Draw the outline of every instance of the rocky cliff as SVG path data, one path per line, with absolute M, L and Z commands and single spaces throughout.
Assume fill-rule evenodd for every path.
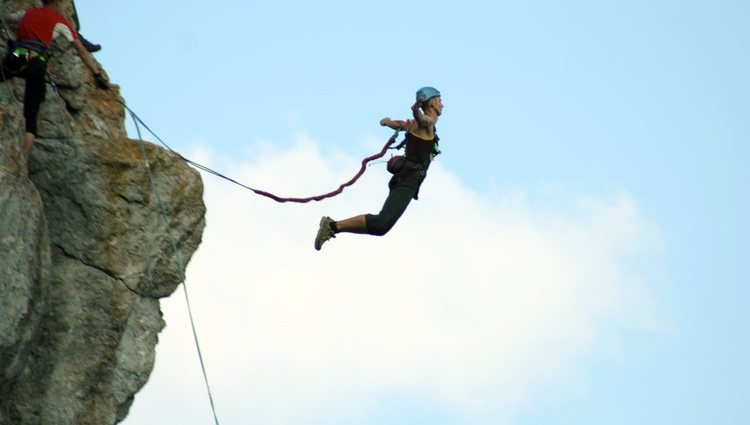
M 118 89 L 104 91 L 95 89 L 92 77 L 71 49 L 58 48 L 53 57 L 51 78 L 58 89 L 49 86 L 39 119 L 39 134 L 27 165 L 21 154 L 23 129 L 22 104 L 24 81 L 18 79 L 0 83 L 0 424 L 113 424 L 125 418 L 135 393 L 146 383 L 153 366 L 158 333 L 164 326 L 158 299 L 170 295 L 182 280 L 183 271 L 177 266 L 165 223 L 155 196 L 150 187 L 138 141 L 128 139 L 124 125 L 125 116 Z M 145 148 L 183 258 L 187 262 L 199 244 L 205 223 L 201 176 L 173 155 L 150 143 Z M 30 1 L 0 1 L 0 13 L 34 4 Z

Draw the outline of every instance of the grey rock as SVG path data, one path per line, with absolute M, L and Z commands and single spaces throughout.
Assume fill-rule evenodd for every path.
M 27 165 L 20 152 L 23 134 L 22 102 L 23 81 L 15 80 L 0 83 L 0 425 L 114 424 L 124 419 L 153 368 L 158 335 L 164 326 L 159 299 L 170 295 L 184 278 L 184 268 L 200 243 L 205 220 L 201 176 L 173 154 L 152 144 L 128 139 L 125 130 L 125 114 L 117 88 L 104 92 L 94 87 L 91 75 L 70 50 L 55 56 L 55 71 L 39 116 L 39 134 Z M 146 152 L 160 198 L 150 187 L 142 150 Z M 27 5 L 22 2 L 0 0 L 0 11 Z M 169 234 L 174 234 L 182 261 L 177 261 Z M 162 215 L 159 200 L 165 202 L 166 218 Z

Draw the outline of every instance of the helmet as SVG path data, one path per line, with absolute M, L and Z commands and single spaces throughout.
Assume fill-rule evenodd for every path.
M 441 96 L 440 92 L 436 89 L 432 87 L 424 87 L 419 89 L 416 93 L 416 98 L 418 101 L 425 102 L 432 98 Z

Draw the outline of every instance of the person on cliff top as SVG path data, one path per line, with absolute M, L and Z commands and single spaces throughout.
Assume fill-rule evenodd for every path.
M 414 119 L 405 121 L 383 118 L 379 124 L 395 130 L 406 130 L 405 149 L 404 160 L 398 169 L 388 169 L 394 174 L 388 185 L 390 191 L 378 215 L 369 214 L 359 215 L 340 221 L 335 221 L 326 215 L 321 218 L 314 244 L 315 250 L 320 250 L 324 242 L 336 237 L 337 233 L 353 233 L 380 236 L 385 235 L 394 225 L 404 212 L 412 199 L 417 199 L 420 186 L 425 179 L 427 170 L 434 156 L 439 153 L 438 146 L 438 139 L 435 126 L 443 108 L 440 92 L 432 87 L 423 87 L 416 92 L 416 101 L 411 108 Z
M 42 7 L 17 11 L 8 15 L 3 19 L 19 22 L 15 40 L 8 50 L 0 68 L 0 82 L 15 77 L 25 78 L 24 108 L 25 128 L 23 152 L 27 161 L 37 132 L 37 119 L 39 110 L 46 93 L 46 81 L 49 55 L 48 50 L 54 37 L 62 37 L 72 44 L 76 52 L 86 66 L 92 72 L 97 87 L 105 90 L 111 87 L 100 66 L 83 45 L 76 31 L 69 21 L 61 15 L 62 0 L 42 0 Z

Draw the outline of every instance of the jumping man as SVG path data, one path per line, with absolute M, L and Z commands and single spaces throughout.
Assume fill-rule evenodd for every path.
M 102 73 L 101 67 L 92 57 L 83 45 L 76 31 L 69 21 L 61 15 L 62 0 L 42 0 L 43 7 L 26 9 L 12 13 L 6 17 L 8 20 L 19 21 L 15 44 L 3 60 L 0 75 L 0 82 L 15 77 L 25 78 L 24 108 L 25 130 L 23 152 L 26 159 L 28 159 L 37 131 L 37 117 L 41 104 L 45 98 L 48 54 L 48 49 L 54 37 L 61 36 L 71 43 L 79 56 L 95 77 L 97 87 L 107 89 L 111 86 Z
M 438 139 L 435 128 L 436 123 L 444 108 L 439 91 L 431 87 L 423 87 L 416 92 L 416 101 L 412 107 L 414 120 L 403 121 L 384 118 L 380 121 L 380 125 L 395 129 L 407 130 L 406 136 L 405 161 L 389 182 L 389 194 L 377 216 L 372 214 L 359 215 L 340 221 L 335 221 L 326 216 L 321 218 L 314 245 L 316 250 L 320 250 L 324 242 L 343 232 L 383 236 L 389 231 L 404 212 L 412 199 L 418 199 L 419 188 L 425 177 L 430 163 L 434 155 L 440 152 L 437 149 Z

